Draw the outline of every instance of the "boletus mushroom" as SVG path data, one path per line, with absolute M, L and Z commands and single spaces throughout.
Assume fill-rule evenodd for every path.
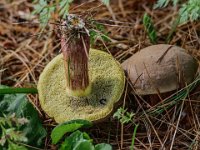
M 67 19 L 63 23 L 61 27 L 61 45 L 62 53 L 54 58 L 45 68 L 41 74 L 39 79 L 38 86 L 39 100 L 42 108 L 50 117 L 54 118 L 57 123 L 61 123 L 69 120 L 78 119 L 85 119 L 91 121 L 98 121 L 105 118 L 112 112 L 115 105 L 120 99 L 123 92 L 125 81 L 124 71 L 119 63 L 108 53 L 90 48 L 90 40 L 85 22 L 79 17 L 75 15 L 68 15 Z
M 123 62 L 122 65 L 123 69 L 126 71 L 135 90 L 135 93 L 139 95 L 144 95 L 157 94 L 169 92 L 177 89 L 192 82 L 195 77 L 197 73 L 198 68 L 198 64 L 197 60 L 190 55 L 183 49 L 177 46 L 170 45 L 164 44 L 158 44 L 160 45 L 155 45 L 147 47 L 141 50 Z

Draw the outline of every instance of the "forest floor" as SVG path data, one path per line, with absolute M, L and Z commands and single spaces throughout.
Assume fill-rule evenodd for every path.
M 57 30 L 58 26 L 50 22 L 41 35 L 40 33 L 40 27 L 35 15 L 29 18 L 34 6 L 31 2 L 24 0 L 14 1 L 9 3 L 4 0 L 0 0 L 0 84 L 8 85 L 14 87 L 36 87 L 40 74 L 47 63 L 51 61 L 54 57 L 60 53 L 60 44 Z M 133 90 L 128 86 L 130 90 L 126 90 L 123 99 L 125 99 L 123 106 L 129 112 L 134 112 L 133 122 L 139 125 L 135 139 L 134 150 L 154 149 L 167 149 L 180 150 L 189 149 L 196 150 L 200 149 L 200 104 L 199 87 L 197 87 L 183 99 L 177 100 L 170 109 L 166 107 L 170 102 L 163 104 L 164 100 L 155 105 L 148 104 L 148 96 L 142 98 L 134 94 Z M 177 18 L 177 7 L 170 6 L 160 9 L 153 9 L 154 0 L 113 0 L 109 7 L 103 6 L 97 1 L 80 5 L 78 3 L 71 6 L 70 13 L 81 13 L 89 10 L 95 19 L 103 22 L 106 31 L 108 35 L 112 40 L 106 41 L 97 40 L 93 46 L 95 48 L 106 51 L 112 54 L 114 58 L 121 63 L 139 50 L 148 46 L 153 45 L 150 41 L 142 23 L 143 14 L 147 13 L 151 17 L 158 36 L 158 43 L 166 43 L 166 39 L 172 28 L 172 24 Z M 88 130 L 89 135 L 93 138 L 95 143 L 101 143 L 99 142 L 110 143 L 113 147 L 113 149 L 128 150 L 131 144 L 133 133 L 135 126 L 133 123 L 122 124 L 111 116 L 108 120 L 97 124 Z M 200 22 L 190 22 L 178 26 L 172 38 L 167 44 L 177 45 L 187 50 L 187 52 L 200 61 Z M 28 97 L 38 111 L 45 127 L 50 131 L 56 123 L 44 113 L 41 108 L 38 99 L 38 95 L 30 95 Z M 45 141 L 45 145 L 46 149 L 54 149 L 48 136 Z M 153 115 L 153 112 L 162 109 L 161 113 Z M 19 23 L 25 21 L 29 23 Z

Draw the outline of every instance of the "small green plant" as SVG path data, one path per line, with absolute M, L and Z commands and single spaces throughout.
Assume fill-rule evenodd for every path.
M 79 129 L 84 127 L 85 128 L 91 127 L 92 125 L 93 124 L 89 121 L 85 120 L 78 119 L 80 120 L 74 120 L 68 121 L 64 123 L 60 124 L 53 129 L 51 134 L 52 142 L 53 144 L 57 144 L 60 142 L 61 144 L 57 146 L 59 146 L 59 150 L 112 150 L 112 147 L 108 144 L 103 143 L 95 145 L 94 146 L 93 141 L 87 133 L 85 132 L 80 131 Z M 71 134 L 67 136 L 63 136 L 68 133 L 72 133 Z
M 27 94 L 27 89 L 24 89 L 24 87 L 21 91 L 20 89 L 14 90 L 9 91 L 10 88 L 6 86 L 0 85 L 0 149 L 18 150 L 22 150 L 27 149 L 28 146 L 35 147 L 41 147 L 43 143 L 43 138 L 47 135 L 46 131 L 42 125 L 40 121 L 40 119 L 37 112 L 30 102 L 27 99 L 25 94 L 16 94 L 17 90 L 19 92 L 26 92 Z M 5 94 L 5 93 L 9 93 L 10 94 Z
M 66 14 L 67 16 L 69 9 L 69 5 L 74 1 L 72 0 L 61 0 L 57 1 L 41 0 L 36 0 L 33 2 L 37 4 L 34 5 L 34 9 L 33 14 L 39 14 L 39 20 L 42 26 L 46 26 L 48 22 L 52 17 L 52 14 L 56 12 L 57 10 L 58 8 L 59 10 L 59 16 L 63 17 L 62 18 L 66 17 Z
M 92 21 L 91 22 L 91 27 L 93 28 L 89 29 L 90 39 L 90 41 L 92 45 L 95 44 L 96 40 L 98 39 L 102 39 L 104 41 L 110 41 L 110 39 L 107 35 L 106 31 L 103 25 L 99 24 L 94 20 Z
M 49 20 L 52 19 L 52 14 L 56 14 L 57 11 L 59 15 L 59 17 L 64 18 L 69 14 L 69 10 L 70 4 L 74 1 L 72 0 L 51 0 L 53 1 L 45 0 L 35 0 L 34 3 L 35 3 L 34 8 L 33 14 L 37 14 L 39 15 L 39 19 L 42 26 L 46 26 Z M 100 0 L 104 5 L 108 6 L 110 1 L 111 0 Z
M 132 122 L 133 116 L 134 118 L 134 113 L 130 112 L 132 113 L 128 112 L 125 108 L 124 110 L 122 107 L 120 108 L 114 113 L 113 117 L 118 119 L 122 124 Z
M 25 146 L 18 144 L 20 142 L 24 142 L 25 144 L 28 140 L 27 137 L 26 137 L 24 132 L 20 131 L 21 126 L 22 126 L 28 123 L 28 119 L 24 118 L 18 118 L 14 115 L 16 114 L 14 113 L 11 115 L 3 115 L 3 117 L 0 117 L 0 126 L 1 132 L 0 147 L 3 148 L 7 148 L 11 150 L 15 149 L 26 150 L 27 148 Z
M 156 44 L 157 42 L 157 34 L 151 18 L 149 18 L 151 17 L 146 14 L 148 13 L 145 13 L 143 17 L 143 24 L 150 40 L 152 42 L 150 43 Z
M 179 11 L 180 19 L 180 23 L 184 23 L 188 21 L 189 20 L 194 21 L 200 19 L 200 1 L 198 0 L 189 0 L 185 5 L 184 3 Z
M 183 24 L 188 22 L 189 21 L 198 21 L 196 20 L 200 19 L 200 1 L 198 0 L 188 0 L 183 2 L 185 3 L 181 3 L 183 1 L 177 0 L 158 0 L 156 5 L 155 3 L 154 7 L 155 9 L 158 8 L 163 8 L 167 6 L 171 3 L 173 3 L 173 6 L 177 6 L 180 2 L 181 5 L 180 9 L 179 10 L 178 16 L 177 16 L 176 20 L 173 21 L 171 29 L 166 39 L 166 43 L 169 43 L 171 40 L 179 24 Z
M 180 24 L 188 22 L 189 20 L 191 21 L 195 21 L 199 19 L 200 19 L 200 1 L 198 0 L 188 0 L 184 3 L 182 3 L 181 8 L 179 10 L 179 15 L 180 17 L 179 22 Z M 166 7 L 171 1 L 175 7 L 179 2 L 182 2 L 179 0 L 158 0 L 157 4 L 153 7 L 156 8 L 161 8 Z
M 35 2 L 33 14 L 37 14 L 39 15 L 39 19 L 42 29 L 46 26 L 50 19 L 55 19 L 51 17 L 55 14 L 58 13 L 59 17 L 63 19 L 67 19 L 65 18 L 69 15 L 69 11 L 70 5 L 73 1 L 74 0 L 63 0 L 53 1 L 49 2 L 48 0 L 36 0 Z M 97 38 L 98 39 L 105 41 L 109 41 L 110 39 L 105 31 L 105 30 L 104 26 L 100 24 L 96 21 L 94 20 L 90 17 L 86 18 L 86 20 L 83 20 L 89 24 L 90 28 L 88 29 L 85 28 L 89 34 L 90 36 L 90 41 L 92 45 L 96 42 Z M 110 2 L 110 0 L 100 0 L 104 5 L 108 6 Z
M 134 150 L 134 146 L 136 134 L 137 130 L 139 125 L 137 123 L 136 125 L 133 119 L 135 118 L 133 118 L 135 114 L 131 112 L 129 112 L 125 109 L 121 107 L 122 108 L 120 108 L 114 113 L 113 117 L 118 119 L 122 124 L 127 123 L 133 123 L 135 125 L 134 128 L 132 139 L 131 146 L 130 145 L 130 150 Z

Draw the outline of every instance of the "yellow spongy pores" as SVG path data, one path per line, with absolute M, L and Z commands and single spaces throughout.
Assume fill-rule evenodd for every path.
M 112 111 L 115 103 L 118 102 L 123 92 L 125 83 L 125 78 L 124 73 L 119 63 L 110 55 L 104 52 L 92 49 L 90 49 L 89 60 L 89 75 L 91 87 L 91 92 L 88 96 L 80 97 L 75 97 L 67 95 L 66 88 L 66 82 L 64 66 L 63 59 L 63 55 L 61 54 L 55 57 L 45 68 L 39 78 L 38 86 L 39 100 L 42 108 L 50 117 L 54 118 L 57 123 L 61 123 L 69 120 L 78 119 L 84 119 L 92 121 L 96 121 L 104 118 L 109 115 Z

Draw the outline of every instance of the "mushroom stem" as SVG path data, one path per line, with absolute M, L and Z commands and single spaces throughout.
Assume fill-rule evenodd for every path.
M 72 30 L 70 34 L 62 34 L 61 39 L 61 47 L 63 55 L 66 77 L 67 94 L 73 96 L 85 96 L 89 94 L 91 90 L 89 79 L 88 70 L 88 57 L 90 46 L 90 40 L 89 35 L 85 32 L 79 32 L 79 29 L 75 30 L 75 29 Z

